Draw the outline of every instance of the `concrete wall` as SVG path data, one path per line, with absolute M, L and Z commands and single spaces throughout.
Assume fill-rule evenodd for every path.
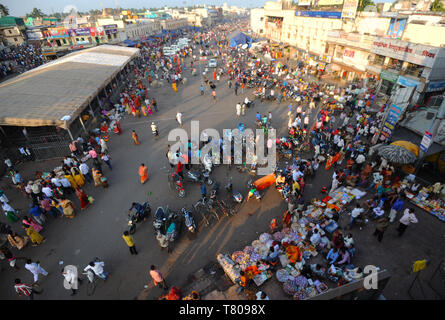
M 428 45 L 437 46 L 445 45 L 445 28 L 437 25 L 428 25 L 412 24 L 408 24 L 402 36 L 402 40 Z
M 254 32 L 261 35 L 265 33 L 265 26 L 264 13 L 264 9 L 260 8 L 256 8 L 251 10 L 250 21 L 250 27 L 252 30 Z

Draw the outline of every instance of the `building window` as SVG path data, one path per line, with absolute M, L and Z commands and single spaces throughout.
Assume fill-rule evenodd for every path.
M 406 66 L 405 73 L 411 75 L 412 75 L 416 77 L 420 77 L 424 69 L 424 66 L 416 65 L 417 64 L 408 63 L 407 68 Z
M 393 69 L 399 71 L 402 69 L 403 61 L 397 59 L 391 58 L 390 58 L 388 66 L 389 69 Z
M 385 57 L 381 55 L 376 55 L 374 60 L 374 64 L 382 66 L 384 65 Z
M 65 39 L 63 39 L 63 43 L 66 44 L 67 43 Z
M 8 30 L 9 34 L 12 34 L 12 31 L 10 30 Z
M 18 39 L 16 38 L 13 39 L 15 40 L 13 41 L 18 42 Z

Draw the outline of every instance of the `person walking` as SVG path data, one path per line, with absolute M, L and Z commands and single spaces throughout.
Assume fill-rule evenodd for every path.
M 200 91 L 201 95 L 204 95 L 205 91 L 204 83 L 203 85 L 201 82 Z
M 390 211 L 389 215 L 390 223 L 392 223 L 395 219 L 398 213 L 402 211 L 404 206 L 404 200 L 402 196 L 399 196 L 393 204 Z
M 102 138 L 100 138 L 99 143 L 101 147 L 101 152 L 102 154 L 106 152 L 108 152 L 108 147 L 104 139 Z
M 112 170 L 112 166 L 111 164 L 109 155 L 106 153 L 102 153 L 101 156 L 101 160 L 103 160 L 107 165 L 110 169 L 111 170 Z
M 176 119 L 180 127 L 182 128 L 182 113 L 180 112 L 178 112 L 176 116 Z
M 152 102 L 151 102 L 153 107 L 156 113 L 157 111 L 158 113 L 157 102 L 155 99 L 155 98 L 152 98 Z
M 216 103 L 217 99 L 216 92 L 215 90 L 212 90 L 212 94 L 214 102 Z
M 360 204 L 357 203 L 356 208 L 353 209 L 350 213 L 351 218 L 350 219 L 350 224 L 349 226 L 351 230 L 353 226 L 356 218 L 359 217 L 364 210 L 365 209 L 361 208 Z
M 35 291 L 33 287 L 24 283 L 18 278 L 13 282 L 15 283 L 14 288 L 16 292 L 19 296 L 23 296 L 21 295 L 28 296 L 29 300 L 34 300 L 34 293 L 39 294 L 41 294 L 39 292 Z
M 48 274 L 48 272 L 40 266 L 40 265 L 39 261 L 33 263 L 31 259 L 27 259 L 25 266 L 25 270 L 26 269 L 32 273 L 33 275 L 34 284 L 38 285 L 37 284 L 39 279 L 39 274 L 43 274 L 45 276 L 49 275 Z
M 168 289 L 168 287 L 164 278 L 161 272 L 157 269 L 155 265 L 151 265 L 149 273 L 154 282 L 154 285 L 157 286 L 159 285 L 161 289 L 165 290 L 166 292 Z
M 98 261 L 91 261 L 84 269 L 84 271 L 92 270 L 94 273 L 96 275 L 102 279 L 104 281 L 106 280 L 108 276 L 108 272 L 104 272 L 103 266 L 104 268 L 104 262 Z
M 143 184 L 148 180 L 148 168 L 144 165 L 146 164 L 142 163 L 139 168 L 140 181 L 142 185 Z
M 385 231 L 388 227 L 390 224 L 390 220 L 388 217 L 384 217 L 377 220 L 376 227 L 376 228 L 373 234 L 375 236 L 377 236 L 377 240 L 380 242 L 382 241 L 383 235 Z
M 128 231 L 124 231 L 122 237 L 128 246 L 131 254 L 133 255 L 133 254 L 137 255 L 139 253 L 137 253 L 133 237 L 130 235 Z
M 239 103 L 237 103 L 236 108 L 236 112 L 237 118 L 239 118 L 241 114 L 241 104 Z
M 132 138 L 134 142 L 135 145 L 139 145 L 140 143 L 137 133 L 136 134 L 135 130 L 132 130 Z
M 403 215 L 399 221 L 399 225 L 397 229 L 399 237 L 403 235 L 403 234 L 409 225 L 412 224 L 418 223 L 418 221 L 412 209 L 408 208 L 404 211 Z
M 178 161 L 177 166 L 176 173 L 184 180 L 183 170 L 183 166 L 182 161 Z
M 71 296 L 75 295 L 77 292 L 78 288 L 78 284 L 79 284 L 83 281 L 69 268 L 64 267 L 61 271 L 61 273 L 64 278 L 64 285 L 66 289 L 71 289 L 72 291 Z
M 201 183 L 201 192 L 202 198 L 205 198 L 206 196 L 206 192 L 207 194 L 206 188 L 204 183 Z

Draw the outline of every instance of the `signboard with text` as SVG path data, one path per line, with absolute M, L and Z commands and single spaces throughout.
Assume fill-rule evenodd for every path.
M 356 15 L 359 0 L 344 0 L 342 11 L 342 18 L 354 19 Z
M 389 138 L 397 123 L 403 110 L 402 108 L 392 104 L 391 108 L 389 112 L 385 122 L 381 133 L 385 138 Z
M 341 17 L 341 12 L 331 11 L 296 11 L 296 16 L 312 17 L 319 18 L 325 18 L 340 19 Z
M 408 62 L 415 64 L 432 68 L 435 60 L 438 55 L 440 50 L 444 48 L 440 48 L 413 43 L 394 39 L 384 38 L 379 38 L 374 40 L 371 48 L 371 52 L 377 54 Z
M 420 149 L 424 152 L 426 152 L 429 148 L 431 145 L 433 141 L 432 134 L 429 132 L 427 131 L 426 130 L 420 145 Z

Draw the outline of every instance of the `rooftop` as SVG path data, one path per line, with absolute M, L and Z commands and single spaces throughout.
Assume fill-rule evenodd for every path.
M 123 69 L 130 60 L 138 54 L 140 49 L 109 45 L 102 45 L 70 54 L 0 84 L 0 125 L 15 126 L 55 126 L 67 128 L 100 91 Z M 67 122 L 60 119 L 66 116 L 71 116 Z

